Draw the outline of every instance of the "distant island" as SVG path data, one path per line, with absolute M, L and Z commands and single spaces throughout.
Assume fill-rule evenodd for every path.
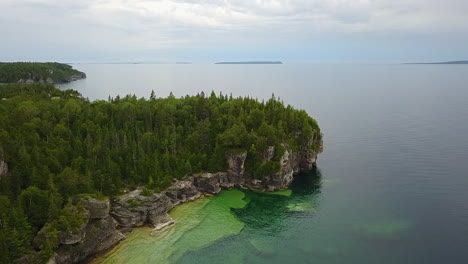
M 457 64 L 455 65 L 464 64 L 468 64 L 468 61 L 449 61 L 445 62 L 436 62 L 420 63 L 405 63 L 408 64 Z
M 238 62 L 217 62 L 214 64 L 284 64 L 280 61 L 240 61 Z
M 42 63 L 34 62 L 23 62 L 1 63 L 0 61 L 0 83 L 19 83 L 23 84 L 40 83 L 65 83 L 86 78 L 86 74 L 77 70 L 72 68 L 71 65 L 53 62 Z

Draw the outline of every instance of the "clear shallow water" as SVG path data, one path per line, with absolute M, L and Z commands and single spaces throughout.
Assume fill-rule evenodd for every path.
M 237 209 L 221 209 L 226 220 L 197 225 L 192 229 L 178 233 L 190 241 L 193 233 L 205 234 L 200 247 L 188 242 L 174 244 L 167 259 L 169 263 L 291 263 L 468 263 L 468 169 L 466 165 L 468 152 L 468 67 L 460 65 L 284 65 L 74 65 L 87 73 L 88 79 L 60 87 L 76 89 L 91 99 L 106 99 L 110 95 L 134 93 L 138 96 L 149 96 L 152 88 L 159 96 L 167 96 L 171 90 L 176 96 L 212 91 L 268 99 L 273 92 L 288 104 L 304 109 L 318 121 L 325 135 L 325 151 L 320 155 L 318 171 L 306 177 L 309 184 L 299 183 L 291 187 L 291 196 L 267 195 L 243 190 L 245 206 Z M 128 239 L 128 254 L 138 249 L 142 259 L 161 249 L 146 241 L 149 232 L 140 232 L 134 240 Z M 198 210 L 196 219 L 213 212 L 207 205 Z M 222 203 L 222 198 L 212 197 L 202 203 Z M 109 263 L 119 263 L 110 256 Z
M 170 212 L 176 223 L 173 225 L 151 235 L 152 230 L 150 227 L 137 229 L 129 235 L 125 242 L 121 244 L 111 252 L 94 260 L 92 263 L 169 263 L 179 259 L 188 249 L 192 250 L 201 249 L 222 238 L 231 235 L 239 233 L 244 228 L 244 223 L 240 221 L 231 213 L 231 209 L 240 208 L 246 206 L 245 196 L 243 192 L 239 190 L 232 190 L 228 191 L 224 191 L 215 197 L 211 197 L 180 205 Z

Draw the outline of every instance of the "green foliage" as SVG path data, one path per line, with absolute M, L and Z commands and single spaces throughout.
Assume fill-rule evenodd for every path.
M 277 162 L 269 160 L 262 164 L 258 166 L 255 172 L 255 176 L 256 178 L 260 178 L 267 175 L 271 175 L 276 173 L 279 172 L 280 168 L 280 164 Z
M 276 148 L 274 156 L 274 160 L 279 161 L 284 154 L 286 150 L 282 145 L 277 145 Z
M 97 193 L 81 193 L 77 195 L 76 195 L 73 197 L 80 198 L 91 198 L 102 201 L 106 200 L 110 197 L 104 195 L 101 193 L 95 192 Z
M 149 188 L 147 187 L 143 187 L 141 194 L 141 195 L 145 196 L 149 196 L 153 195 L 154 192 Z
M 143 195 L 151 195 L 168 187 L 174 178 L 179 179 L 188 174 L 206 171 L 213 172 L 227 170 L 226 153 L 235 154 L 247 152 L 246 171 L 257 178 L 276 173 L 280 168 L 279 161 L 285 150 L 281 143 L 292 149 L 311 148 L 320 148 L 321 133 L 316 121 L 304 111 L 299 111 L 272 98 L 264 104 L 250 98 L 234 98 L 213 93 L 207 98 L 204 93 L 194 96 L 159 98 L 153 92 L 149 100 L 132 96 L 110 98 L 106 101 L 87 101 L 76 91 L 62 91 L 50 85 L 40 84 L 23 85 L 8 84 L 0 86 L 0 149 L 9 167 L 9 176 L 0 180 L 0 192 L 13 201 L 6 207 L 1 207 L 13 218 L 2 215 L 0 246 L 0 253 L 8 252 L 7 260 L 12 260 L 27 249 L 31 242 L 31 233 L 35 234 L 43 227 L 51 232 L 39 241 L 42 249 L 40 255 L 46 259 L 56 246 L 58 232 L 62 230 L 73 230 L 79 227 L 82 220 L 82 211 L 78 205 L 69 204 L 73 197 L 88 197 L 99 198 L 117 195 L 125 188 L 129 189 L 138 186 L 145 186 L 142 191 Z M 264 158 L 270 146 L 276 146 L 271 160 Z M 135 208 L 139 203 L 130 199 L 129 204 Z M 8 219 L 19 218 L 17 223 Z
M 66 82 L 70 81 L 71 77 L 74 75 L 84 75 L 83 73 L 78 71 L 74 69 L 70 65 L 58 63 L 42 63 L 20 62 L 14 63 L 0 63 L 0 83 L 15 83 L 22 79 L 25 81 L 29 79 L 35 82 L 46 82 L 48 78 L 57 83 Z
M 68 167 L 66 167 L 57 175 L 55 181 L 60 188 L 60 191 L 63 197 L 68 198 L 77 194 L 82 193 L 87 193 L 91 191 L 91 187 L 92 183 L 87 174 L 82 175 L 77 171 Z
M 32 237 L 31 228 L 21 209 L 12 204 L 8 197 L 0 194 L 0 264 L 7 264 L 12 263 L 21 256 L 28 247 Z
M 137 201 L 134 199 L 129 199 L 127 202 L 131 207 L 132 208 L 134 209 L 135 208 L 139 205 Z
M 19 196 L 19 202 L 22 209 L 26 214 L 28 220 L 35 229 L 38 230 L 47 222 L 49 215 L 49 205 L 50 203 L 47 191 L 38 188 L 34 186 L 31 186 L 24 190 L 23 190 Z
M 83 225 L 84 219 L 84 209 L 81 204 L 73 205 L 72 203 L 68 203 L 62 210 L 61 215 L 58 221 L 57 222 L 57 229 L 60 231 L 66 231 L 77 232 L 82 225 Z
M 45 225 L 43 229 L 41 229 L 39 233 L 34 240 L 35 244 L 39 245 L 39 252 L 33 255 L 31 262 L 34 263 L 46 263 L 54 255 L 54 251 L 58 244 L 58 237 L 57 222 L 53 221 Z

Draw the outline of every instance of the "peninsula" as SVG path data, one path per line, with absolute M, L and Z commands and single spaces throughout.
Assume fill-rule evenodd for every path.
M 284 64 L 280 61 L 241 61 L 235 62 L 235 61 L 233 62 L 217 62 L 214 64 Z
M 81 79 L 86 78 L 86 74 L 77 70 L 72 68 L 70 65 L 53 62 L 42 63 L 34 62 L 18 62 L 10 63 L 0 62 L 0 83 L 19 83 L 23 84 L 40 83 L 65 83 Z
M 53 259 L 53 263 L 77 263 L 83 261 L 97 253 L 112 247 L 125 238 L 125 233 L 136 227 L 151 225 L 158 231 L 174 222 L 167 213 L 178 204 L 196 199 L 206 194 L 216 194 L 222 189 L 244 187 L 266 191 L 286 189 L 297 173 L 313 169 L 316 165 L 317 156 L 322 150 L 322 135 L 317 122 L 304 111 L 285 105 L 273 97 L 264 103 L 248 97 L 234 97 L 212 92 L 208 97 L 202 92 L 193 96 L 158 98 L 153 91 L 147 99 L 130 96 L 110 98 L 106 101 L 89 101 L 73 90 L 60 90 L 49 84 L 8 84 L 0 86 L 0 214 L 0 242 L 8 251 L 0 253 L 5 263 L 45 263 Z

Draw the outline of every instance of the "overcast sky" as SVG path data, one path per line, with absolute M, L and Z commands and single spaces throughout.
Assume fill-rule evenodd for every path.
M 0 0 L 0 61 L 112 62 L 137 61 L 169 62 L 178 61 L 207 62 L 226 60 L 272 60 L 326 62 L 393 62 L 455 60 L 468 59 L 468 0 L 231 0 L 24 0 Z

